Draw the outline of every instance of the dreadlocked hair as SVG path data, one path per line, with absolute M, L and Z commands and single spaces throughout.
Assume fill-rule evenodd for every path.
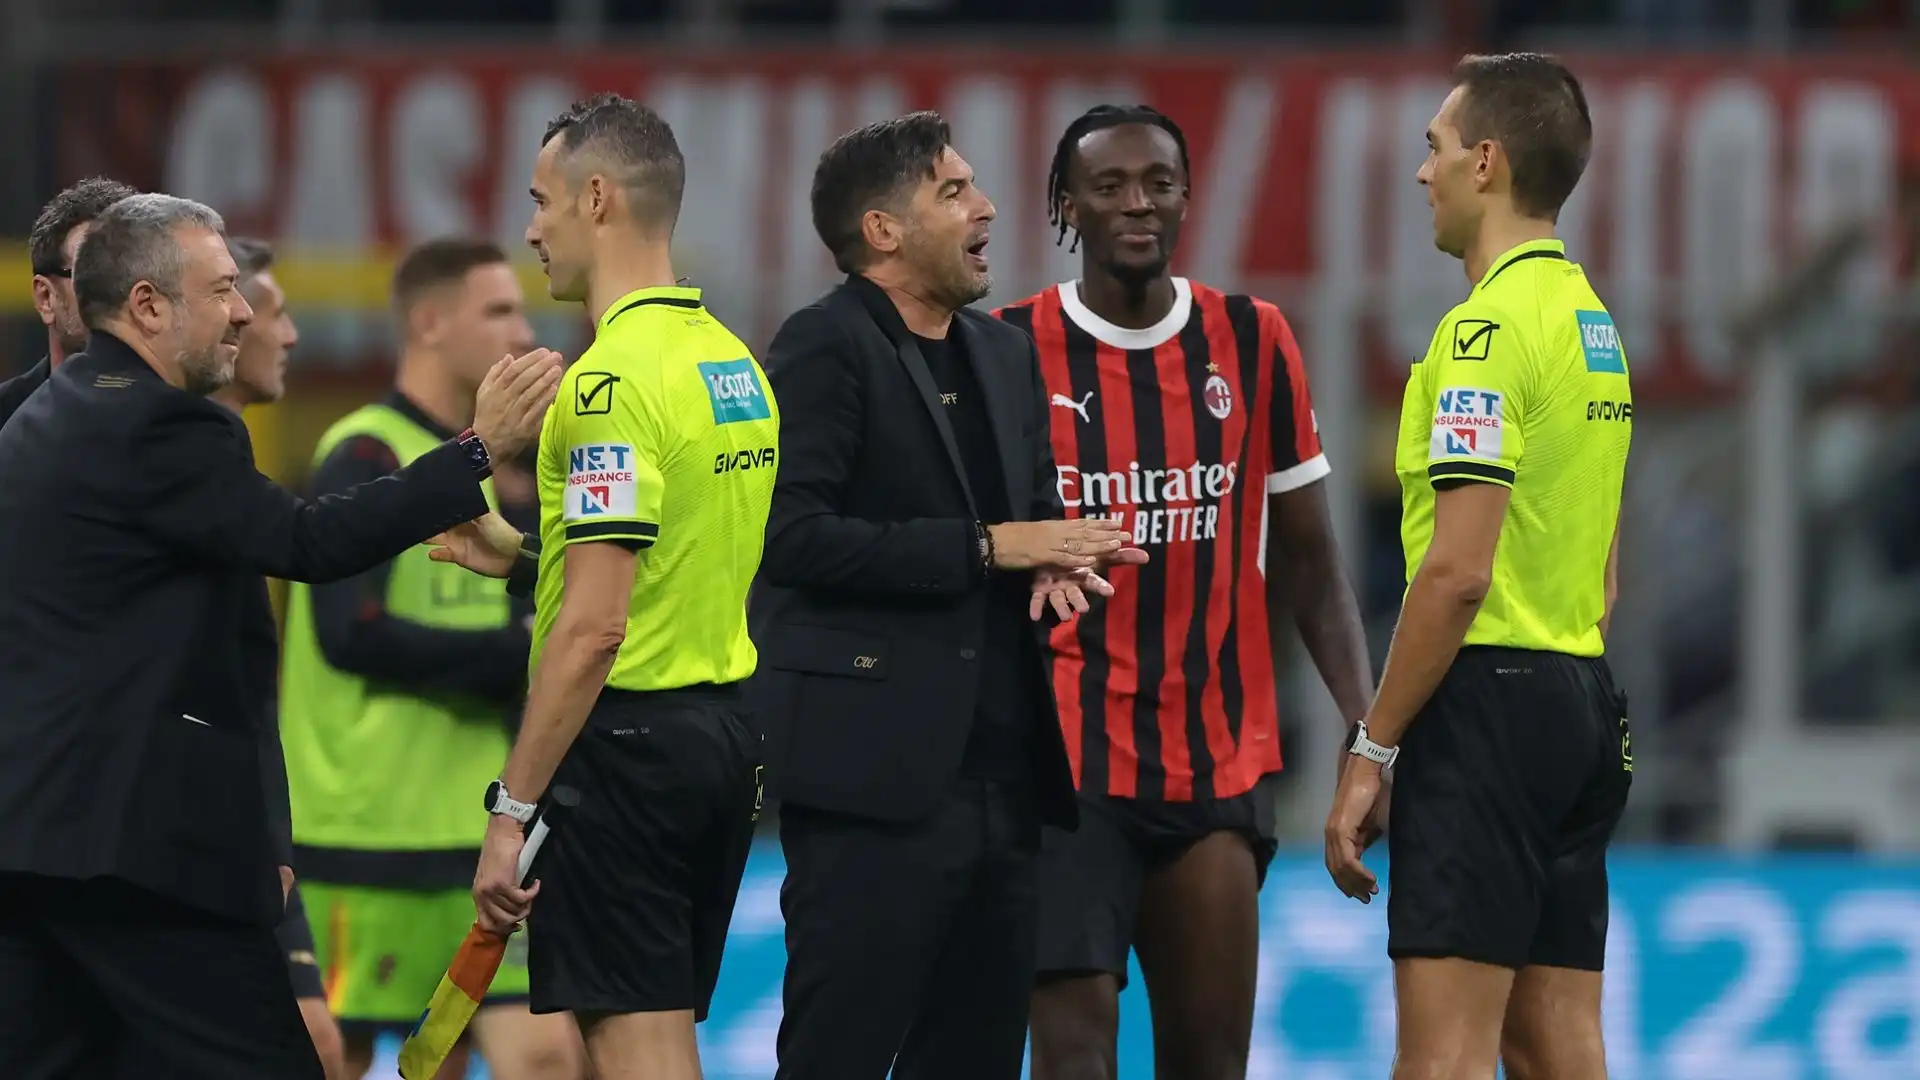
M 1171 118 L 1144 104 L 1123 106 L 1102 104 L 1091 108 L 1069 124 L 1058 142 L 1049 175 L 1048 186 L 1049 221 L 1058 228 L 1057 245 L 1065 240 L 1070 229 L 1075 234 L 1067 252 L 1072 253 L 1078 246 L 1079 234 L 1065 219 L 1063 206 L 1072 156 L 1081 141 L 1094 132 L 1128 124 L 1139 124 L 1158 127 L 1169 134 L 1177 146 L 1183 175 L 1191 177 L 1187 143 L 1181 129 Z

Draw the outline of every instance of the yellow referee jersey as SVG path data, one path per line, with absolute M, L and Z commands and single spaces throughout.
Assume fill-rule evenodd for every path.
M 560 606 L 564 582 L 561 560 L 569 544 L 610 541 L 639 549 L 626 635 L 606 683 L 611 688 L 640 691 L 736 682 L 753 674 L 758 656 L 746 630 L 746 594 L 759 566 L 774 480 L 779 414 L 764 374 L 744 344 L 702 307 L 698 289 L 670 287 L 635 291 L 610 306 L 596 328 L 595 344 L 569 368 L 545 421 L 538 454 L 542 544 L 532 662 L 536 667 Z
M 1512 488 L 1510 507 L 1499 536 L 1490 589 L 1464 643 L 1545 650 L 1594 657 L 1605 651 L 1598 624 L 1605 611 L 1605 567 L 1619 514 L 1633 412 L 1626 357 L 1611 317 L 1580 266 L 1567 260 L 1562 243 L 1546 240 L 1523 244 L 1499 256 L 1468 297 L 1442 320 L 1425 356 L 1410 371 L 1400 418 L 1395 464 L 1403 494 L 1402 537 L 1409 583 L 1432 541 L 1435 487 L 1458 482 L 1494 482 Z

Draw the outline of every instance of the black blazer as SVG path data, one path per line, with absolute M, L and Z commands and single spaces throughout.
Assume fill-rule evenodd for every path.
M 275 827 L 284 811 L 284 788 L 270 796 L 261 765 L 277 752 L 277 731 L 268 712 L 277 660 L 262 574 L 311 582 L 351 576 L 487 508 L 465 452 L 452 444 L 421 457 L 409 468 L 340 497 L 304 502 L 256 472 L 242 422 L 224 407 L 169 386 L 120 340 L 95 332 L 87 351 L 66 361 L 0 431 L 0 801 L 0 870 L 68 878 L 117 877 L 220 915 L 266 925 L 279 922 L 282 904 L 275 866 L 285 850 Z
M 27 371 L 0 383 L 0 427 L 4 427 L 7 421 L 37 389 L 49 380 L 51 372 L 51 358 L 47 357 Z
M 754 703 L 766 726 L 769 781 L 775 796 L 788 803 L 883 820 L 912 820 L 931 812 L 952 791 L 973 724 L 987 604 L 974 523 L 979 518 L 960 453 L 926 361 L 891 300 L 876 285 L 857 275 L 785 322 L 769 348 L 766 368 L 781 415 L 778 471 L 752 618 L 760 659 L 754 682 Z M 1024 332 L 981 313 L 963 309 L 952 323 L 980 384 L 1015 520 L 1060 518 L 1045 395 L 1033 342 Z M 1037 793 L 1045 821 L 1070 826 L 1077 820 L 1071 775 L 1045 672 L 1033 682 L 1047 734 Z

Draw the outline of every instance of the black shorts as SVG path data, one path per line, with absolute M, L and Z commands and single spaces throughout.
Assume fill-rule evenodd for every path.
M 285 913 L 275 933 L 279 944 L 286 956 L 296 998 L 325 998 L 323 982 L 315 953 L 315 943 L 305 910 L 299 887 L 297 882 L 290 892 Z
M 1632 777 L 1627 709 L 1604 660 L 1508 648 L 1470 647 L 1461 652 L 1405 736 L 1394 770 L 1389 829 L 1389 955 L 1395 958 L 1448 956 L 1518 969 L 1533 964 L 1597 971 L 1603 968 L 1609 911 L 1606 853 L 1626 803 Z
M 1106 972 L 1117 977 L 1122 988 L 1127 982 L 1129 957 L 1144 882 L 1149 875 L 1175 861 L 1196 843 L 1217 832 L 1241 833 L 1254 853 L 1258 884 L 1262 884 L 1277 848 L 1273 774 L 1242 795 L 1224 799 L 1187 802 L 1152 802 L 1118 797 L 1080 795 L 1080 827 L 1072 832 L 1051 828 L 1044 829 L 1039 867 L 1040 897 L 1038 972 L 1041 976 Z
M 691 1010 L 704 1021 L 718 977 L 725 939 L 754 833 L 760 802 L 760 736 L 747 715 L 737 687 L 708 687 L 648 693 L 604 689 L 578 738 L 557 770 L 553 783 L 578 789 L 581 804 L 538 854 L 532 873 L 542 886 L 527 927 L 531 1009 L 535 1014 L 569 1010 L 596 1014 Z

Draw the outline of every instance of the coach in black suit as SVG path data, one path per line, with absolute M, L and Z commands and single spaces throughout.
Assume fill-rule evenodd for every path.
M 880 1080 L 884 1077 L 1015 1080 L 1020 1072 L 1034 963 L 1035 863 L 1041 824 L 1074 825 L 1074 788 L 1046 677 L 1036 616 L 1041 607 L 1083 611 L 1087 570 L 1122 550 L 1117 523 L 1061 518 L 1044 393 L 1030 337 L 967 306 L 989 291 L 983 248 L 993 211 L 936 113 L 918 113 L 848 133 L 823 155 L 813 182 L 813 221 L 848 282 L 788 319 L 771 346 L 766 367 L 782 417 L 778 473 L 753 617 L 761 664 L 755 678 L 788 872 L 782 895 L 788 950 L 778 1080 Z
M 91 335 L 86 351 L 65 361 L 0 432 L 0 716 L 0 979 L 0 1075 L 13 1080 L 107 1077 L 132 1066 L 143 1076 L 239 1080 L 321 1077 L 274 934 L 289 881 L 286 852 L 269 826 L 286 794 L 262 781 L 261 743 L 274 737 L 262 704 L 271 698 L 273 653 L 252 645 L 272 630 L 262 574 L 312 582 L 350 576 L 487 509 L 480 487 L 490 452 L 511 453 L 531 438 L 558 372 L 546 356 L 520 362 L 519 387 L 492 379 L 473 432 L 344 497 L 304 503 L 255 472 L 240 420 L 205 397 L 232 377 L 236 336 L 252 314 L 234 287 L 235 268 L 212 210 L 168 195 L 132 195 L 96 218 L 77 259 L 74 290 Z

